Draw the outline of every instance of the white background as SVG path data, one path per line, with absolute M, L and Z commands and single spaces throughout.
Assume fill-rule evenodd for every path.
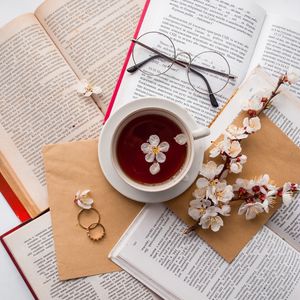
M 11 262 L 1 244 L 0 246 L 0 299 L 7 300 L 29 300 L 33 299 L 25 284 Z M 44 1 L 41 0 L 0 0 L 0 27 L 19 15 L 28 12 L 33 12 L 38 5 Z M 274 13 L 283 16 L 295 19 L 300 21 L 300 0 L 256 0 L 257 3 L 265 8 L 268 13 Z M 0 193 L 0 235 L 11 228 L 17 225 L 19 221 L 6 203 L 2 195 Z

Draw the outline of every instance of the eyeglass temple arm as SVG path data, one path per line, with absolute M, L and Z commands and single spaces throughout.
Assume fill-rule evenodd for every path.
M 162 56 L 157 54 L 155 55 L 150 57 L 144 60 L 139 63 L 137 63 L 132 66 L 128 68 L 127 67 L 127 72 L 132 73 L 136 72 L 137 70 L 150 61 L 157 58 L 161 57 Z
M 149 58 L 127 69 L 128 72 L 132 73 L 134 72 L 140 67 L 152 59 L 159 57 L 162 57 L 179 65 L 185 68 L 187 64 L 175 59 L 173 59 L 162 53 L 134 39 L 132 41 L 151 51 L 155 53 L 156 55 Z M 217 107 L 219 106 L 217 101 L 205 76 L 194 69 L 190 66 L 189 70 L 202 78 L 207 88 L 209 95 L 210 101 L 213 107 Z
M 188 65 L 188 63 L 184 61 L 179 60 L 170 58 L 170 57 L 158 51 L 135 39 L 132 39 L 132 42 L 136 43 L 145 48 L 157 54 L 157 55 L 148 58 L 143 61 L 142 61 L 134 66 L 128 68 L 127 70 L 130 74 L 136 71 L 145 64 L 154 59 L 159 58 L 157 57 L 162 57 L 166 59 L 176 63 L 178 62 L 185 65 Z M 215 70 L 201 66 L 193 64 L 190 64 L 190 66 L 216 74 L 223 76 L 228 76 L 230 80 L 231 79 L 236 79 L 235 75 L 225 73 Z
M 218 107 L 219 105 L 215 97 L 215 96 L 212 91 L 210 85 L 205 76 L 197 71 L 191 67 L 190 66 L 189 70 L 194 73 L 201 77 L 201 78 L 204 82 L 207 88 L 209 94 L 209 98 L 212 106 L 214 107 Z

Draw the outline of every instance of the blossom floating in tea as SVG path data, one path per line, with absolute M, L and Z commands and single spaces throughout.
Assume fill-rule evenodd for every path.
M 150 166 L 149 170 L 152 175 L 156 174 L 160 171 L 160 167 L 159 163 L 164 163 L 166 160 L 166 155 L 167 154 L 163 153 L 168 151 L 170 147 L 169 143 L 164 141 L 165 142 L 160 143 L 160 139 L 158 135 L 151 135 L 148 140 L 148 142 L 144 143 L 141 145 L 141 149 L 145 155 L 145 160 L 149 163 L 154 163 Z

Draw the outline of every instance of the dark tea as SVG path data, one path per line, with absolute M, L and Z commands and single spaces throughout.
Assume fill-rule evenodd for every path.
M 149 184 L 155 184 L 162 183 L 170 179 L 180 171 L 186 161 L 187 155 L 187 144 L 180 144 L 175 141 L 176 135 L 183 134 L 181 128 L 172 120 L 162 115 L 152 114 L 147 115 L 138 116 L 130 121 L 120 132 L 116 145 L 116 153 L 118 162 L 120 167 L 127 176 L 138 183 Z

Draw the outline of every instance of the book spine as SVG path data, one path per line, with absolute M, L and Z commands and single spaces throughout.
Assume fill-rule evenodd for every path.
M 109 117 L 111 113 L 116 97 L 126 70 L 129 60 L 133 50 L 134 44 L 133 42 L 132 42 L 124 62 L 122 69 L 115 88 L 112 97 L 108 106 L 106 114 L 103 123 L 107 122 L 106 121 Z M 134 38 L 137 38 L 141 27 L 148 8 L 150 3 L 150 0 L 146 0 L 145 6 L 144 7 L 139 21 L 136 30 L 134 34 Z

